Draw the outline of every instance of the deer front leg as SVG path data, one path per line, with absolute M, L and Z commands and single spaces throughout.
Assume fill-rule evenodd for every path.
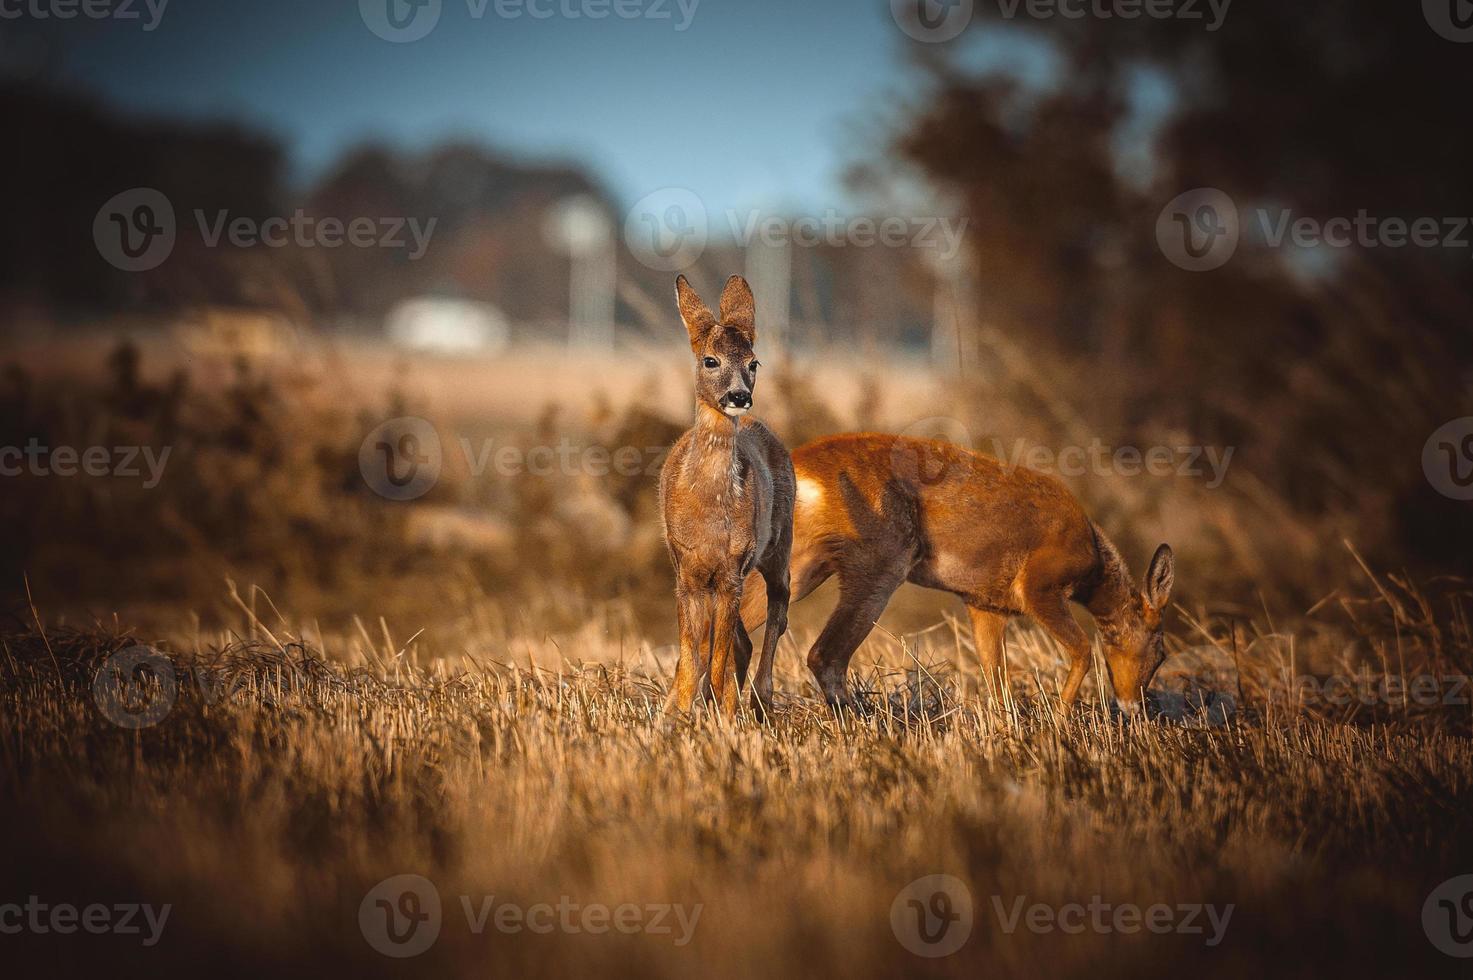
M 1078 697 L 1079 690 L 1090 669 L 1091 661 L 1088 646 L 1081 652 L 1070 651 L 1071 665 L 1061 695 L 1061 703 L 1066 712 L 1073 707 Z
M 710 663 L 710 678 L 712 694 L 722 713 L 729 718 L 735 716 L 737 700 L 737 682 L 733 652 L 734 634 L 740 623 L 740 588 L 727 585 L 717 590 L 713 620 L 712 649 Z
M 689 712 L 692 707 L 703 676 L 701 665 L 703 643 L 699 633 L 702 625 L 701 604 L 698 596 L 684 590 L 677 590 L 677 610 L 679 637 L 679 652 L 675 680 L 665 707 L 667 713 L 674 711 Z
M 1071 709 L 1077 699 L 1080 688 L 1091 666 L 1089 639 L 1071 614 L 1063 596 L 1043 593 L 1030 596 L 1030 613 L 1035 620 L 1041 626 L 1063 646 L 1070 658 L 1070 668 L 1061 692 L 1061 703 L 1066 714 Z

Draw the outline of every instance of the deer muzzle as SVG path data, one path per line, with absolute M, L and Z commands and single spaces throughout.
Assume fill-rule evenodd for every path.
M 750 410 L 752 403 L 751 393 L 747 391 L 734 390 L 729 392 L 721 398 L 721 409 L 729 416 L 735 417 L 746 414 Z

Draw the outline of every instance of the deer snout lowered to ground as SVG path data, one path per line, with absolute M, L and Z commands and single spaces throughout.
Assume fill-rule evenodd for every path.
M 792 563 L 792 600 L 800 600 L 833 575 L 839 576 L 839 603 L 808 655 L 807 662 L 830 705 L 853 707 L 845 679 L 850 659 L 902 582 L 957 594 L 967 606 L 987 689 L 998 692 L 1006 682 L 1003 637 L 1007 618 L 1022 613 L 1032 618 L 1066 649 L 1071 665 L 1060 696 L 1066 708 L 1074 703 L 1091 664 L 1089 638 L 1071 614 L 1070 601 L 1083 605 L 1096 620 L 1117 705 L 1131 715 L 1141 708 L 1143 694 L 1165 656 L 1161 619 L 1173 585 L 1174 561 L 1170 547 L 1161 544 L 1149 564 L 1143 589 L 1136 587 L 1118 551 L 1062 483 L 1049 476 L 937 441 L 876 434 L 850 434 L 817 439 L 792 453 L 797 482 Z M 743 612 L 749 624 L 761 618 L 754 593 Z
M 753 709 L 764 716 L 771 704 L 773 658 L 778 641 L 786 628 L 795 483 L 792 461 L 781 441 L 750 415 L 757 375 L 753 294 L 745 280 L 735 275 L 725 284 L 717 316 L 712 314 L 682 275 L 676 281 L 678 309 L 689 335 L 696 371 L 696 417 L 694 425 L 676 442 L 661 471 L 659 490 L 665 538 L 675 572 L 680 648 L 677 672 L 667 709 L 689 710 L 698 692 L 711 697 L 729 717 L 736 712 L 738 689 L 745 684 L 753 647 L 740 617 L 744 580 L 750 572 L 761 577 L 767 597 L 763 643 L 753 682 Z

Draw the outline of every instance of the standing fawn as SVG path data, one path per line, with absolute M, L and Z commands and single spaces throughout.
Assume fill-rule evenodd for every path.
M 750 572 L 762 578 L 767 596 L 765 637 L 753 681 L 753 709 L 764 718 L 771 706 L 773 658 L 778 641 L 786 628 L 795 484 L 791 458 L 779 439 L 757 420 L 748 417 L 756 378 L 754 300 L 747 282 L 732 275 L 722 293 L 718 317 L 713 315 L 682 275 L 676 281 L 677 302 L 696 362 L 696 420 L 675 444 L 662 468 L 659 489 L 665 538 L 675 572 L 680 643 L 678 668 L 667 709 L 690 710 L 698 691 L 714 700 L 727 717 L 735 714 L 739 687 L 745 684 L 753 647 L 740 616 L 744 580 Z
M 806 658 L 828 703 L 853 708 L 845 680 L 849 661 L 901 583 L 909 582 L 959 595 L 967 607 L 987 689 L 999 693 L 1006 683 L 1003 642 L 1006 620 L 1026 613 L 1064 647 L 1072 663 L 1062 690 L 1064 707 L 1072 706 L 1091 665 L 1090 641 L 1070 611 L 1069 601 L 1083 605 L 1095 619 L 1118 707 L 1128 715 L 1140 711 L 1142 695 L 1165 656 L 1161 618 L 1173 584 L 1174 560 L 1170 547 L 1161 544 L 1148 567 L 1143 592 L 1135 586 L 1119 553 L 1060 481 L 1027 468 L 1006 468 L 998 461 L 943 442 L 874 434 L 850 434 L 818 439 L 793 453 L 798 488 L 792 561 L 793 601 L 800 600 L 835 573 L 839 577 L 840 602 Z M 761 618 L 753 595 L 745 611 L 748 622 Z

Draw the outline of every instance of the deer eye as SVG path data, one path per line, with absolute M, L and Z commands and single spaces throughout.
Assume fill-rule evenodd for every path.
M 714 357 L 708 356 L 703 359 L 703 366 L 709 369 L 714 369 L 720 367 L 720 361 Z

